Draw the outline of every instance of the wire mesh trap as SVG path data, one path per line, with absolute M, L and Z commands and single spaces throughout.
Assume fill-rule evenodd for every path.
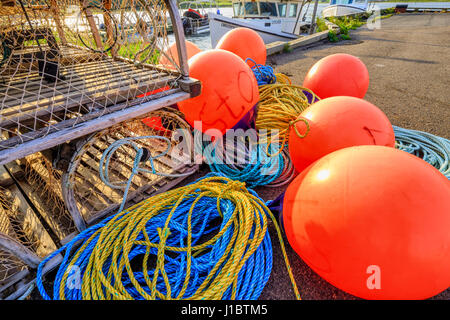
M 188 78 L 186 53 L 182 26 L 174 1 L 168 0 L 2 0 L 0 7 L 0 163 L 5 163 L 102 129 L 124 120 L 136 117 L 156 109 L 188 98 L 200 89 L 198 82 Z M 167 49 L 171 44 L 168 35 L 169 23 L 173 30 L 179 58 L 171 55 Z M 157 63 L 162 55 L 172 62 L 174 70 L 165 68 Z
M 42 258 L 56 250 L 56 246 L 32 210 L 27 204 L 17 188 L 13 187 L 8 189 L 0 188 L 0 299 L 20 296 L 30 285 L 33 278 L 32 269 L 36 268 Z
M 66 237 L 77 231 L 75 225 L 69 212 L 66 207 L 62 193 L 61 183 L 63 171 L 55 168 L 51 161 L 51 155 L 46 156 L 44 152 L 39 152 L 28 156 L 20 160 L 20 164 L 23 169 L 24 174 L 23 178 L 18 181 L 22 189 L 27 195 L 37 211 L 46 221 L 59 242 L 63 243 Z
M 153 158 L 153 168 L 150 161 L 141 162 L 141 167 L 151 172 L 141 172 L 133 178 L 127 198 L 127 207 L 153 195 L 169 189 L 190 174 L 197 170 L 198 165 L 193 162 L 193 148 L 182 148 L 183 145 L 192 146 L 192 133 L 189 125 L 179 114 L 175 113 L 173 109 L 163 108 L 140 118 L 118 124 L 95 134 L 87 139 L 74 154 L 68 170 L 63 177 L 62 189 L 65 201 L 78 229 L 82 230 L 106 215 L 116 212 L 120 206 L 124 196 L 124 188 L 111 188 L 100 177 L 99 172 L 102 155 L 108 147 L 122 139 L 146 136 L 157 136 L 167 138 L 166 140 L 155 138 L 140 138 L 133 141 L 139 148 L 144 148 Z M 109 181 L 114 184 L 127 181 L 132 173 L 133 166 L 137 152 L 129 145 L 122 145 L 114 154 L 109 161 L 108 172 Z M 160 157 L 156 156 L 165 153 Z

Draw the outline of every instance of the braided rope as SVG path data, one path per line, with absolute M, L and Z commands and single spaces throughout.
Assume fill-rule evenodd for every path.
M 224 177 L 210 176 L 191 184 L 150 198 L 87 229 L 47 258 L 39 265 L 37 273 L 37 286 L 44 299 L 50 299 L 42 284 L 42 271 L 47 262 L 59 253 L 65 252 L 54 283 L 54 299 L 257 299 L 269 278 L 272 266 L 272 255 L 270 238 L 267 229 L 267 215 L 273 220 L 296 296 L 300 298 L 286 254 L 280 230 L 271 212 L 253 190 L 244 188 L 244 184 Z M 70 286 L 74 271 L 79 270 L 81 277 L 81 288 Z M 76 244 L 81 241 L 82 245 L 71 254 Z M 135 267 L 138 261 L 143 262 L 140 268 Z
M 274 182 L 278 183 L 282 182 L 279 178 L 286 173 L 285 167 L 290 164 L 290 159 L 287 159 L 282 153 L 278 153 L 275 157 L 268 156 L 266 150 L 269 146 L 249 140 L 247 145 L 243 139 L 226 140 L 223 146 L 216 142 L 212 143 L 202 142 L 199 134 L 194 134 L 196 150 L 202 150 L 205 161 L 209 166 L 211 171 L 225 176 L 231 179 L 245 182 L 248 187 L 253 188 L 257 186 L 269 185 Z M 278 149 L 278 145 L 273 145 L 269 147 Z M 282 176 L 287 180 L 291 176 Z
M 435 167 L 449 179 L 450 179 L 450 140 L 430 134 L 430 133 L 393 126 L 396 141 L 395 148 L 405 151 L 421 158 Z
M 264 85 L 259 87 L 260 99 L 255 123 L 255 127 L 259 130 L 266 130 L 269 134 L 262 137 L 262 141 L 269 143 L 275 140 L 280 141 L 282 147 L 278 150 L 281 152 L 288 141 L 290 128 L 293 126 L 297 135 L 301 138 L 305 137 L 309 131 L 309 123 L 304 119 L 297 119 L 300 114 L 313 103 L 319 99 L 312 91 L 306 88 L 299 86 L 285 83 L 290 79 L 288 77 L 282 78 L 277 76 L 277 78 L 283 79 L 283 83 L 279 83 Z M 306 126 L 306 132 L 302 135 L 297 129 L 295 125 L 298 121 L 303 121 Z M 269 137 L 272 131 L 277 132 L 276 137 Z

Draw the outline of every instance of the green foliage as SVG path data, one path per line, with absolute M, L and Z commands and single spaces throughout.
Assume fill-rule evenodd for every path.
M 293 50 L 291 46 L 290 47 L 289 43 L 286 42 L 283 47 L 283 53 L 289 53 Z
M 326 24 L 324 19 L 318 18 L 316 20 L 317 29 L 316 27 L 317 32 L 320 32 L 328 30 L 328 28 Z
M 343 34 L 339 36 L 341 37 L 340 38 L 343 40 L 349 40 L 352 38 L 347 34 Z
M 330 30 L 328 33 L 328 40 L 331 42 L 338 42 L 339 40 L 339 39 L 334 31 Z

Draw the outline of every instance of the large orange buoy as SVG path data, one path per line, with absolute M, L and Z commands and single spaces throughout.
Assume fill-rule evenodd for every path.
M 395 143 L 395 138 L 393 128 L 389 120 L 381 110 L 372 104 L 362 99 L 351 97 L 331 97 L 314 103 L 300 114 L 297 120 L 305 120 L 303 121 L 298 121 L 291 127 L 289 135 L 289 150 L 292 161 L 297 171 L 300 172 L 313 162 L 325 155 L 336 150 L 352 146 L 363 145 L 380 145 L 394 147 Z M 306 130 L 309 125 L 309 131 Z
M 177 65 L 181 65 L 180 64 L 178 56 L 178 51 L 176 43 L 175 43 L 171 45 L 170 45 L 165 54 L 161 54 L 160 58 L 159 63 L 165 67 L 171 69 L 176 69 L 172 62 L 170 61 L 168 57 L 170 57 Z M 188 58 L 189 59 L 199 52 L 201 52 L 201 50 L 198 46 L 193 43 L 189 41 L 185 41 L 186 45 L 186 49 Z
M 235 53 L 245 61 L 247 58 L 251 58 L 258 64 L 265 65 L 267 52 L 266 51 L 266 47 L 263 40 L 259 34 L 255 31 L 251 29 L 247 28 L 239 27 L 241 28 L 236 28 L 229 31 L 221 38 L 216 46 L 217 49 L 221 49 L 229 51 Z M 247 61 L 250 67 L 254 66 L 253 62 Z
M 241 59 L 233 53 L 224 50 L 214 49 L 199 53 L 189 60 L 190 77 L 201 81 L 202 85 L 202 93 L 198 96 L 178 103 L 179 108 L 184 114 L 187 121 L 193 126 L 195 121 L 201 121 L 202 125 L 200 129 L 204 132 L 210 129 L 217 129 L 223 134 L 230 129 L 244 117 L 259 100 L 259 94 L 257 82 L 250 67 Z
M 347 54 L 332 54 L 321 59 L 311 67 L 304 80 L 303 86 L 310 89 L 322 99 L 334 96 L 352 96 L 360 98 L 364 97 L 367 91 L 369 84 L 369 74 L 367 68 L 361 60 L 354 56 Z
M 419 158 L 394 148 L 379 146 L 358 146 L 339 150 L 325 156 L 307 168 L 291 183 L 286 192 L 283 205 L 283 223 L 289 243 L 305 262 L 323 278 L 338 288 L 359 297 L 369 299 L 424 299 L 435 295 L 448 288 L 450 283 L 450 181 L 432 166 Z

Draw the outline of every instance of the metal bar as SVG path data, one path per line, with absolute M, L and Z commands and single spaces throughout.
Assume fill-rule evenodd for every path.
M 176 4 L 176 0 L 164 0 L 168 8 L 173 27 L 173 31 L 176 41 L 179 60 L 180 66 L 180 71 L 182 76 L 186 78 L 189 77 L 189 68 L 187 63 L 188 59 L 183 27 L 180 15 Z
M 14 148 L 1 150 L 0 153 L 0 164 L 5 164 L 16 159 L 19 159 L 39 151 L 47 149 L 68 141 L 75 139 L 111 126 L 117 123 L 130 119 L 135 118 L 162 107 L 171 105 L 190 98 L 190 94 L 186 92 L 177 92 L 161 98 L 160 98 L 141 104 L 110 113 L 91 120 L 87 121 L 75 126 L 51 133 L 44 137 L 35 139 L 24 143 Z M 105 113 L 105 110 L 100 111 Z

